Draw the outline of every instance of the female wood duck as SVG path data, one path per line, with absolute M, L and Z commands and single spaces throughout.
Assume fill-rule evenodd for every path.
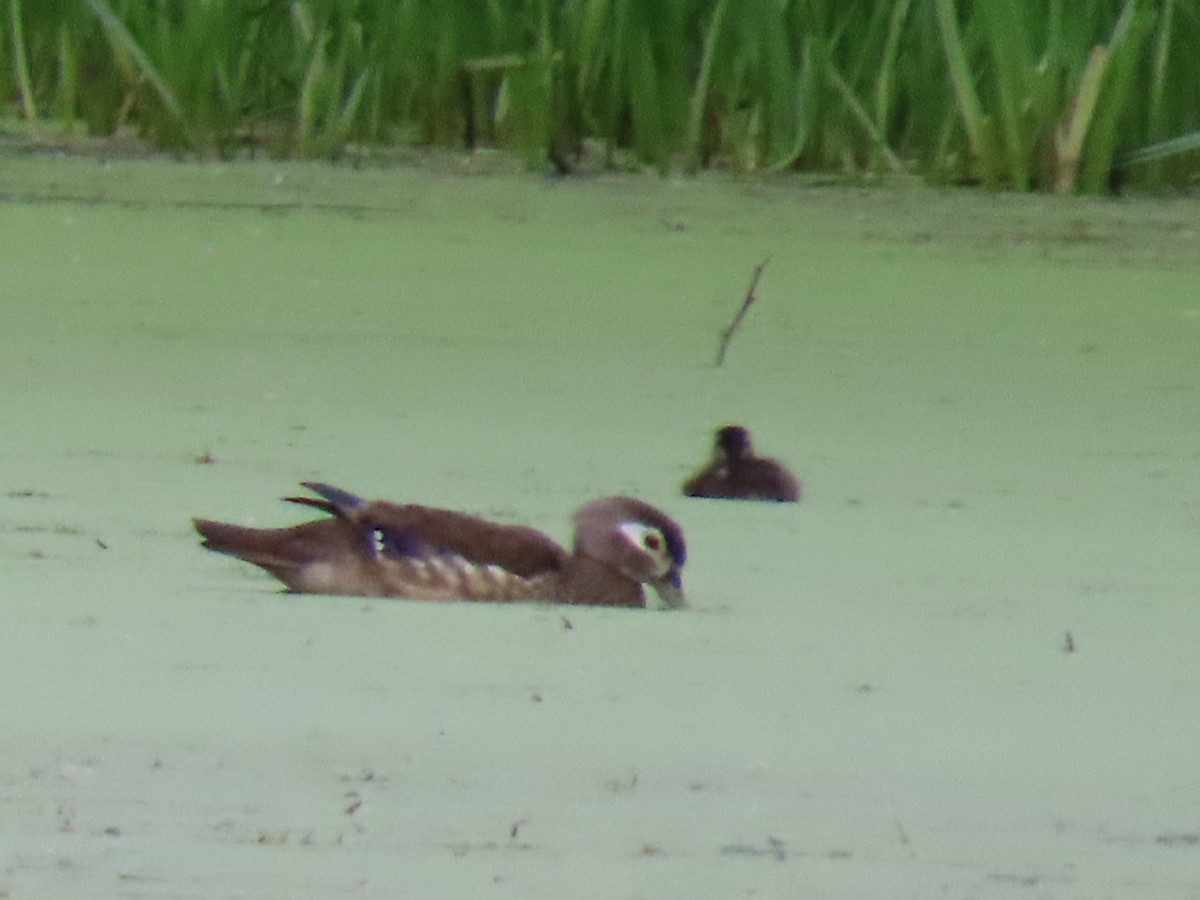
M 288 497 L 287 501 L 313 507 L 331 516 L 288 528 L 258 529 L 200 519 L 193 520 L 206 548 L 246 560 L 270 572 L 292 592 L 435 600 L 498 602 L 544 600 L 567 604 L 645 607 L 644 583 L 652 587 L 670 608 L 686 605 L 680 576 L 687 552 L 681 528 L 669 516 L 639 499 L 609 496 L 586 504 L 574 514 L 575 536 L 572 553 L 533 528 L 495 523 L 458 511 L 366 500 L 327 484 L 304 482 L 320 498 Z
M 694 497 L 784 502 L 798 502 L 801 496 L 801 486 L 795 477 L 777 460 L 754 456 L 749 430 L 739 425 L 726 425 L 717 430 L 713 460 L 683 484 L 683 494 Z

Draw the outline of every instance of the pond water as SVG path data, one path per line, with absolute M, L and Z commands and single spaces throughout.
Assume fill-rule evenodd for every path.
M 0 897 L 748 897 L 1197 898 L 1200 894 L 1200 797 L 1195 788 L 1200 562 L 1200 204 L 1190 200 L 1082 200 L 710 177 L 682 181 L 635 176 L 559 181 L 474 173 L 467 163 L 377 171 L 304 163 L 214 164 L 11 157 L 0 168 L 4 327 L 0 332 L 3 426 L 0 438 Z M 689 610 L 679 612 L 484 606 L 286 596 L 258 569 L 200 551 L 190 516 L 281 526 L 306 515 L 277 501 L 311 478 L 387 499 L 442 505 L 536 526 L 567 541 L 571 510 L 597 495 L 631 492 L 671 512 L 687 531 Z M 806 484 L 804 501 L 788 507 L 684 499 L 677 486 L 708 454 L 713 428 L 728 421 L 749 425 L 762 452 L 786 460 Z M 716 343 L 764 258 L 759 295 L 719 369 Z

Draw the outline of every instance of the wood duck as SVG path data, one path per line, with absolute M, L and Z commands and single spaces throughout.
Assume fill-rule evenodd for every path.
M 713 460 L 683 484 L 683 494 L 692 497 L 716 498 L 761 501 L 798 502 L 801 495 L 800 482 L 777 460 L 755 456 L 749 431 L 739 425 L 727 425 L 717 429 Z
M 292 592 L 447 601 L 505 602 L 543 600 L 567 604 L 645 607 L 644 583 L 653 587 L 669 608 L 686 605 L 680 575 L 687 553 L 681 527 L 665 513 L 638 499 L 611 496 L 587 503 L 574 513 L 575 535 L 572 553 L 546 535 L 529 527 L 498 524 L 465 513 L 417 505 L 369 501 L 327 484 L 304 482 L 319 498 L 287 497 L 286 501 L 313 507 L 330 516 L 291 527 L 258 529 L 200 519 L 193 520 L 206 548 L 245 560 L 270 572 Z

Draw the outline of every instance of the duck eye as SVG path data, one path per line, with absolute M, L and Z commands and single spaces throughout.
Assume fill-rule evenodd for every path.
M 665 558 L 668 547 L 666 538 L 660 529 L 643 522 L 634 520 L 620 523 L 615 530 L 628 549 L 657 558 Z

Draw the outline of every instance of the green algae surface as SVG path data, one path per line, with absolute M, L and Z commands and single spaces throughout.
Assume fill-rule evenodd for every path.
M 1197 835 L 1194 775 L 1200 519 L 1200 205 L 1190 200 L 1083 201 L 890 188 L 803 187 L 790 182 L 624 177 L 561 182 L 437 169 L 359 170 L 300 163 L 209 164 L 36 158 L 3 160 L 0 492 L 1 896 L 175 897 L 422 896 L 606 897 L 1194 897 Z M 190 516 L 281 526 L 306 515 L 277 501 L 311 478 L 369 495 L 449 506 L 543 528 L 565 542 L 573 508 L 599 494 L 635 493 L 678 517 L 690 541 L 684 612 L 494 607 L 282 595 L 258 569 L 200 551 Z M 787 460 L 806 485 L 796 507 L 685 500 L 677 486 L 707 455 L 713 427 L 728 421 L 749 425 L 762 452 Z M 718 370 L 717 341 L 765 258 L 758 298 Z

